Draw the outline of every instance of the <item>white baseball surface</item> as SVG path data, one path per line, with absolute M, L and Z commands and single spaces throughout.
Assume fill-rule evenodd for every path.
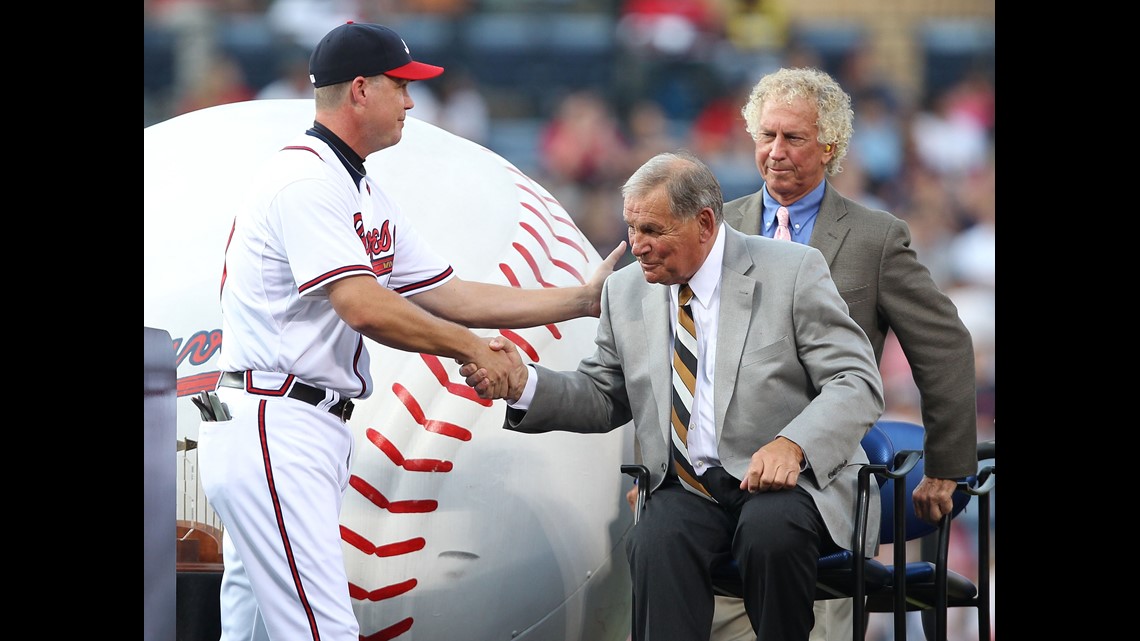
M 633 461 L 631 425 L 605 435 L 523 435 L 502 430 L 505 403 L 480 401 L 463 382 L 453 361 L 394 350 L 369 342 L 377 392 L 357 406 L 350 424 L 357 438 L 353 477 L 341 517 L 346 566 L 363 640 L 494 641 L 517 639 L 560 641 L 621 641 L 629 632 L 630 589 L 623 538 L 631 523 L 619 464 Z M 221 343 L 218 292 L 226 240 L 245 177 L 314 119 L 312 100 L 267 100 L 224 105 L 187 114 L 144 129 L 144 326 L 168 330 L 174 340 L 179 387 L 178 438 L 195 439 L 200 416 L 186 397 L 217 382 L 216 352 Z M 551 194 L 504 159 L 481 146 L 409 116 L 401 143 L 368 158 L 367 171 L 389 191 L 462 278 L 529 288 L 580 284 L 602 260 Z M 573 369 L 592 349 L 597 319 L 590 318 L 504 333 L 517 344 L 524 358 L 557 369 Z

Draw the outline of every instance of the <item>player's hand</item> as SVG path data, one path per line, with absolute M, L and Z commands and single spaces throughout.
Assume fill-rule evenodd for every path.
M 599 317 L 601 312 L 601 291 L 605 280 L 612 273 L 617 262 L 625 252 L 627 245 L 626 241 L 622 241 L 607 257 L 592 274 L 586 285 L 587 290 L 591 296 L 589 314 L 594 317 Z
M 492 338 L 488 345 L 494 350 L 509 349 L 513 353 L 512 360 L 515 365 L 514 369 L 510 372 L 507 383 L 507 391 L 503 398 L 509 402 L 517 401 L 522 395 L 529 376 L 529 368 L 523 363 L 516 347 L 513 343 L 502 336 Z
M 740 489 L 752 493 L 784 490 L 794 488 L 797 482 L 804 456 L 802 449 L 794 442 L 781 436 L 761 448 L 752 455 L 748 471 L 740 485 Z
M 460 373 L 465 376 L 466 383 L 475 390 L 480 398 L 489 399 L 502 398 L 508 390 L 509 374 L 515 365 L 511 361 L 512 351 L 517 359 L 517 352 L 513 352 L 513 344 L 508 347 L 500 345 L 491 347 L 496 338 L 488 339 L 461 367 Z
M 632 511 L 636 511 L 636 504 L 638 492 L 638 487 L 636 484 L 627 492 L 626 497 L 627 501 Z
M 952 479 L 935 478 L 924 476 L 912 494 L 913 502 L 916 514 L 919 518 L 931 524 L 937 524 L 943 515 L 951 513 L 953 506 L 952 495 L 957 486 L 957 482 Z
M 516 401 L 521 395 L 527 379 L 528 373 L 514 344 L 501 336 L 496 336 L 487 341 L 487 348 L 492 355 L 490 360 L 483 360 L 484 365 L 474 362 L 464 363 L 460 369 L 460 374 L 465 377 L 465 382 L 474 389 L 481 398 L 490 399 L 503 398 L 510 402 Z M 507 366 L 498 368 L 504 360 Z
M 462 365 L 459 371 L 460 375 L 465 377 L 465 381 L 468 386 L 473 388 L 482 398 L 481 389 L 485 391 L 488 385 L 485 380 L 487 377 L 487 370 L 479 368 L 478 364 L 473 362 L 465 363 L 458 359 L 456 361 Z

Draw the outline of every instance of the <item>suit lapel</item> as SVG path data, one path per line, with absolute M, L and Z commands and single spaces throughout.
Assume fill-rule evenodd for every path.
M 838 192 L 829 183 L 825 186 L 825 191 L 816 220 L 812 235 L 808 244 L 820 250 L 830 268 L 843 242 L 850 230 L 850 225 L 844 222 L 847 212 L 846 206 Z
M 720 285 L 720 305 L 718 329 L 714 401 L 714 413 L 718 443 L 727 412 L 735 388 L 746 337 L 752 317 L 756 281 L 746 275 L 752 270 L 754 265 L 744 246 L 744 236 L 726 226 L 725 253 Z
M 763 197 L 762 190 L 749 196 L 737 207 L 730 210 L 726 208 L 724 212 L 725 222 L 732 227 L 749 235 L 760 235 L 761 225 L 761 216 Z

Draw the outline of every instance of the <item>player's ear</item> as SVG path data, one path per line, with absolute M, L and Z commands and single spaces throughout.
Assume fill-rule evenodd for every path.
M 358 101 L 367 97 L 368 90 L 369 88 L 367 79 L 362 76 L 356 76 L 349 84 L 348 92 L 353 101 Z

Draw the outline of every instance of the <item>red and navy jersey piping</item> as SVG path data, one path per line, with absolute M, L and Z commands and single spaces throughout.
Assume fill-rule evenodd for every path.
M 350 273 L 358 272 L 362 274 L 374 275 L 371 267 L 364 265 L 351 265 L 338 268 L 320 275 L 317 277 L 300 285 L 298 288 L 299 293 L 303 294 L 311 289 L 323 286 L 327 282 L 335 277 L 340 277 Z
M 453 273 L 453 269 L 450 265 L 446 270 L 434 277 L 406 285 L 395 289 L 396 293 L 404 294 L 428 287 L 440 282 L 450 276 Z

